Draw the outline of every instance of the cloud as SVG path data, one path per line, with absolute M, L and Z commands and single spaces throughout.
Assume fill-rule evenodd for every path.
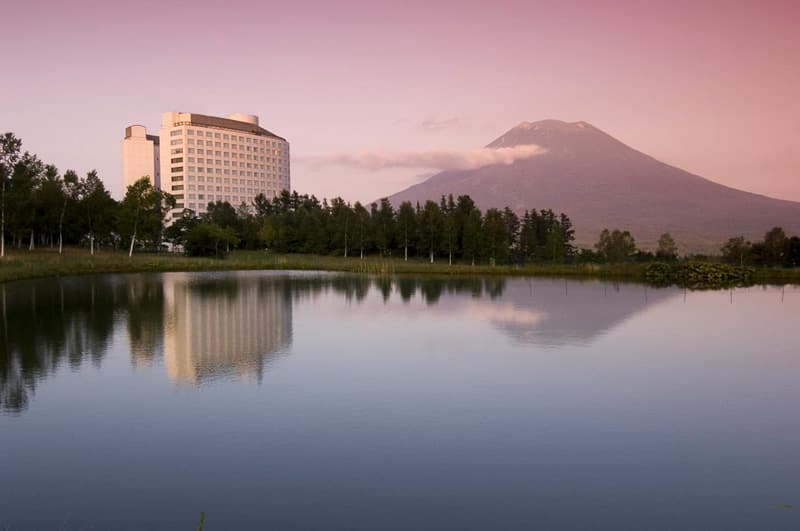
M 458 128 L 462 126 L 461 122 L 458 118 L 455 117 L 443 120 L 429 119 L 425 120 L 420 124 L 420 128 L 425 131 L 438 131 L 447 129 Z
M 449 151 L 445 150 L 423 151 L 342 153 L 326 155 L 301 157 L 296 160 L 318 168 L 324 166 L 341 166 L 375 170 L 389 168 L 423 168 L 441 170 L 464 170 L 493 165 L 510 165 L 517 160 L 530 158 L 545 153 L 545 149 L 536 145 L 518 145 L 520 146 L 497 148 L 484 148 L 467 151 Z

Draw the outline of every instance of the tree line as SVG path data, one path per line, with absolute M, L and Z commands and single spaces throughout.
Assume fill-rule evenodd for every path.
M 60 253 L 65 245 L 85 245 L 93 255 L 97 246 L 118 247 L 129 241 L 131 253 L 136 242 L 149 246 L 159 243 L 167 213 L 175 204 L 170 195 L 154 189 L 148 179 L 143 179 L 128 188 L 124 199 L 119 202 L 113 199 L 95 170 L 81 176 L 69 169 L 61 175 L 54 165 L 45 163 L 34 154 L 21 151 L 21 141 L 12 133 L 5 133 L 0 139 L 0 240 L 0 257 L 5 256 L 6 241 L 18 248 L 27 247 L 30 251 L 38 246 L 57 247 Z
M 437 259 L 475 263 L 505 263 L 524 260 L 564 260 L 574 253 L 572 223 L 566 214 L 557 214 L 550 210 L 528 210 L 521 217 L 508 208 L 481 211 L 468 195 L 442 197 L 439 202 L 428 201 L 423 204 L 402 203 L 396 208 L 385 198 L 368 206 L 356 202 L 351 204 L 340 198 L 318 200 L 314 195 L 303 195 L 285 190 L 272 199 L 259 194 L 251 205 L 241 205 L 238 209 L 225 202 L 209 203 L 206 213 L 198 215 L 188 209 L 165 230 L 165 239 L 182 247 L 191 255 L 221 255 L 233 247 L 253 249 L 266 248 L 285 253 L 304 253 L 363 257 L 376 254 L 383 257 L 423 258 L 433 263 Z
M 61 174 L 55 166 L 43 162 L 34 154 L 21 150 L 21 141 L 11 132 L 0 137 L 0 257 L 4 256 L 6 240 L 17 248 L 47 246 L 62 250 L 64 245 L 84 245 L 93 254 L 97 246 L 127 250 L 130 255 L 137 248 L 161 250 L 167 243 L 193 256 L 223 256 L 232 249 L 270 249 L 277 252 L 320 254 L 363 257 L 370 255 L 467 263 L 586 262 L 641 262 L 678 260 L 678 245 L 669 233 L 661 234 L 656 252 L 640 250 L 629 230 L 604 229 L 593 249 L 578 249 L 574 244 L 574 227 L 567 214 L 531 208 L 519 215 L 509 208 L 480 210 L 468 195 L 448 196 L 421 204 L 402 203 L 396 207 L 386 198 L 371 204 L 349 203 L 338 197 L 330 201 L 285 190 L 272 199 L 260 193 L 251 204 L 232 205 L 227 202 L 211 202 L 202 214 L 186 209 L 174 220 L 167 217 L 176 200 L 168 193 L 155 189 L 146 176 L 127 188 L 123 201 L 114 200 L 94 170 L 81 177 L 71 169 Z M 752 243 L 741 237 L 731 238 L 721 249 L 722 260 L 741 265 L 795 266 L 800 264 L 800 237 L 788 237 L 781 228 L 770 230 L 761 242 Z

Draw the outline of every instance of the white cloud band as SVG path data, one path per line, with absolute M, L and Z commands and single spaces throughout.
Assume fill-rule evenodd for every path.
M 436 151 L 378 152 L 344 153 L 317 156 L 299 157 L 296 162 L 306 163 L 315 167 L 334 165 L 376 170 L 387 168 L 425 168 L 441 170 L 464 170 L 493 165 L 510 165 L 517 160 L 530 158 L 545 153 L 545 149 L 536 145 L 518 145 L 520 146 L 497 148 L 484 148 L 462 152 L 441 150 Z

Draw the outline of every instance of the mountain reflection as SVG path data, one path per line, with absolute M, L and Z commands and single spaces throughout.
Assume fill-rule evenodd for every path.
M 375 303 L 408 305 L 418 297 L 433 315 L 444 313 L 485 321 L 518 340 L 543 347 L 590 342 L 605 331 L 652 304 L 676 295 L 676 290 L 655 290 L 639 285 L 617 285 L 595 282 L 493 277 L 370 277 L 345 274 L 231 272 L 223 273 L 180 273 L 83 277 L 19 282 L 0 286 L 0 409 L 11 413 L 26 410 L 39 384 L 62 370 L 76 371 L 88 364 L 99 367 L 111 348 L 123 350 L 136 370 L 163 364 L 168 379 L 177 384 L 199 385 L 220 378 L 250 379 L 259 382 L 272 361 L 291 352 L 293 307 L 329 293 L 360 306 L 370 299 Z

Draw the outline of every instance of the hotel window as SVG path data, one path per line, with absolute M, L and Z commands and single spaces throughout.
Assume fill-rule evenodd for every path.
M 182 134 L 182 130 L 178 129 L 179 130 L 174 130 L 170 132 L 170 136 L 177 136 Z
M 171 179 L 172 182 L 181 182 L 184 180 L 183 176 L 172 176 Z
M 213 136 L 212 133 L 213 132 L 207 131 L 205 136 L 211 138 Z
M 215 165 L 221 165 L 222 163 L 223 162 L 219 159 L 216 159 L 215 161 Z
M 188 157 L 188 161 L 189 163 L 193 163 L 195 162 L 195 158 L 193 157 Z
M 195 133 L 194 130 L 190 129 L 187 130 L 187 135 L 192 135 L 192 137 Z
M 214 142 L 214 146 L 217 147 L 221 147 L 221 142 L 216 141 L 218 142 Z
M 238 138 L 239 143 L 240 142 L 244 142 L 244 137 L 240 136 Z
M 183 162 L 183 157 L 179 157 L 175 158 L 171 158 L 171 163 L 179 163 Z
M 175 148 L 171 150 L 171 154 L 179 154 L 183 153 L 183 148 Z
M 184 167 L 180 166 L 178 167 L 172 167 L 171 169 L 171 173 L 174 173 L 183 172 Z
M 197 154 L 205 154 L 205 153 L 204 149 L 200 148 L 197 149 Z
M 220 138 L 221 136 L 221 134 L 217 132 L 215 133 L 214 134 L 214 138 Z
M 191 154 L 195 153 L 195 149 L 193 148 L 188 148 L 187 152 Z
M 194 145 L 195 143 L 194 139 L 188 139 L 187 142 L 188 145 Z
M 218 167 L 215 171 L 216 174 L 222 174 L 222 170 L 219 168 Z
M 225 169 L 223 173 L 225 175 L 230 175 L 230 170 L 226 169 Z
M 222 192 L 222 187 L 220 186 L 216 186 L 216 192 Z
M 189 195 L 188 193 L 188 198 L 190 199 L 194 199 L 196 198 L 196 194 L 194 194 L 190 193 Z
M 183 144 L 183 139 L 181 138 L 177 139 L 174 139 L 170 141 L 170 145 L 179 145 Z M 190 141 L 191 143 L 191 140 Z
M 204 172 L 204 168 L 202 167 L 198 167 L 197 170 L 198 173 L 202 173 Z M 191 167 L 189 171 L 192 171 Z
M 197 185 L 197 190 L 202 191 L 206 190 L 205 189 L 205 185 Z
M 188 190 L 190 191 L 194 191 L 196 188 L 196 186 L 191 184 L 188 185 Z
M 207 168 L 207 173 L 213 173 L 213 168 Z
M 218 151 L 215 151 L 215 156 L 220 157 L 222 156 L 220 151 L 216 150 Z
M 182 191 L 184 188 L 184 186 L 182 185 L 173 185 L 172 188 L 173 191 Z
M 216 183 L 221 183 L 223 182 L 222 178 L 218 177 L 215 180 Z
M 229 178 L 225 178 L 223 182 L 226 184 L 230 184 L 230 180 Z

